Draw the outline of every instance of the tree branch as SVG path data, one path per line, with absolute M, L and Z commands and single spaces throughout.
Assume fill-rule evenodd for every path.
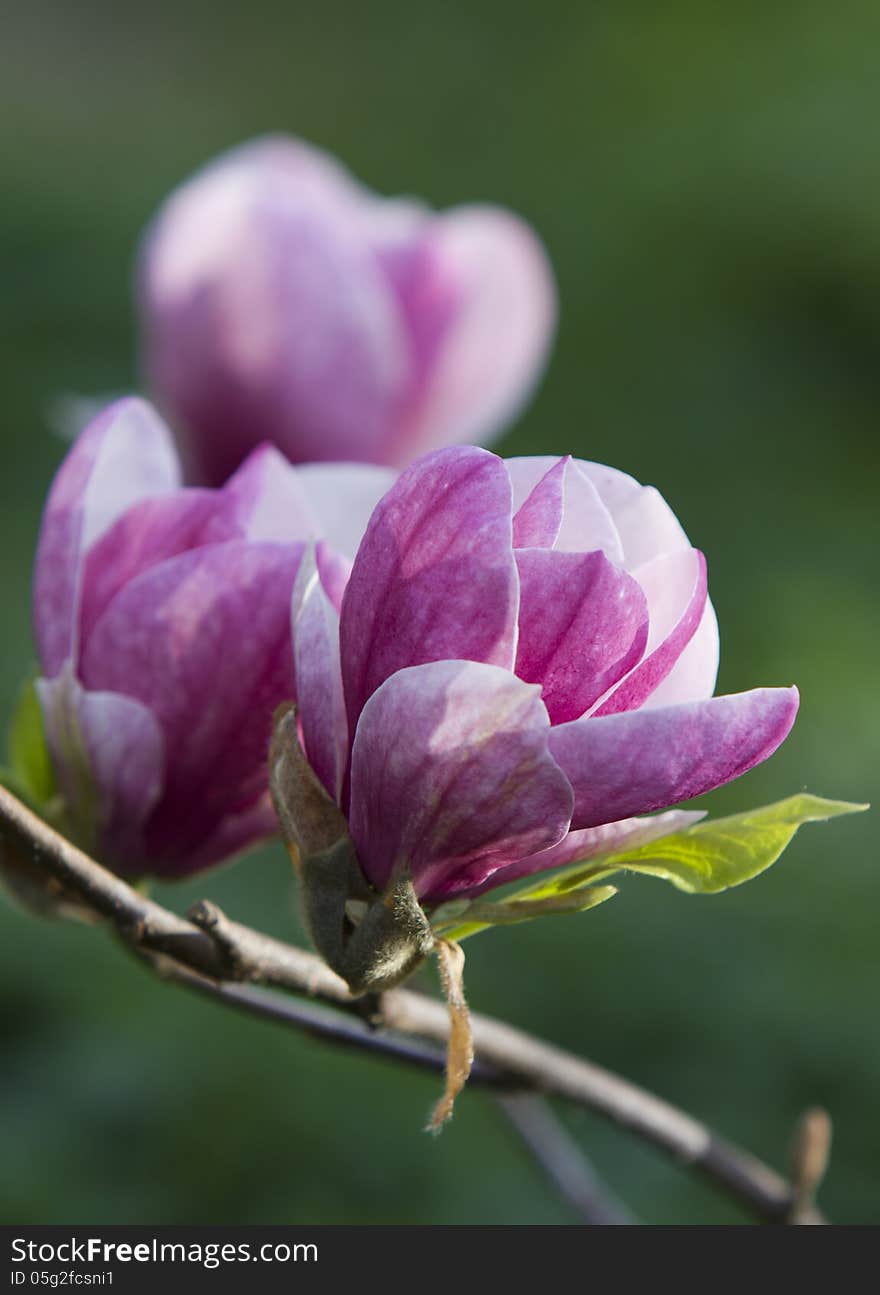
M 445 1046 L 450 1029 L 445 1004 L 412 991 L 398 988 L 382 996 L 379 1029 L 363 1018 L 363 1003 L 353 999 L 346 985 L 316 956 L 229 920 L 207 900 L 195 906 L 188 921 L 146 898 L 67 841 L 0 786 L 0 843 L 3 866 L 22 886 L 48 893 L 60 908 L 74 908 L 108 921 L 124 942 L 174 982 L 257 1016 L 267 1017 L 332 1042 L 386 1055 L 406 1064 L 442 1071 L 443 1053 L 424 1047 L 424 1041 Z M 495 1019 L 477 1014 L 472 1017 L 476 1062 L 470 1082 L 556 1095 L 600 1114 L 675 1157 L 733 1196 L 757 1219 L 778 1223 L 789 1221 L 794 1209 L 799 1222 L 824 1222 L 815 1207 L 800 1208 L 791 1184 L 749 1153 L 721 1139 L 699 1121 L 617 1075 Z M 243 984 L 248 981 L 281 988 L 345 1010 L 344 1018 Z
M 630 1212 L 601 1181 L 593 1166 L 574 1143 L 568 1132 L 547 1103 L 529 1093 L 498 1096 L 497 1103 L 508 1122 L 561 1197 L 580 1218 L 583 1223 L 590 1225 L 630 1225 L 637 1222 Z

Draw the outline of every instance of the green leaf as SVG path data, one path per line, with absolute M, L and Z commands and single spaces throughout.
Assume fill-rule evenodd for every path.
M 35 807 L 45 806 L 55 794 L 55 779 L 46 743 L 42 713 L 33 678 L 22 689 L 13 717 L 8 736 L 8 770 L 0 777 Z
M 761 808 L 720 819 L 704 821 L 631 850 L 613 853 L 592 860 L 586 865 L 576 865 L 520 893 L 523 899 L 538 901 L 567 894 L 622 870 L 657 876 L 690 893 L 717 893 L 752 879 L 776 861 L 801 825 L 866 810 L 868 805 L 829 800 L 803 793 Z
M 454 901 L 440 907 L 432 917 L 432 929 L 446 939 L 458 942 L 471 935 L 494 926 L 513 924 L 544 916 L 568 914 L 585 911 L 602 903 L 618 892 L 614 886 L 584 886 L 564 894 L 550 896 L 540 900 L 520 899 L 521 891 L 499 902 L 467 901 Z

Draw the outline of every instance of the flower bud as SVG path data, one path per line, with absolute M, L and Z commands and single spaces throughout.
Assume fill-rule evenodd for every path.
M 328 587 L 340 593 L 367 514 L 391 478 L 384 470 L 355 466 L 294 470 L 272 447 L 257 448 L 221 490 L 182 488 L 179 463 L 169 431 L 146 403 L 127 398 L 107 408 L 83 430 L 55 477 L 43 517 L 34 576 L 34 621 L 41 673 L 36 685 L 60 806 L 55 816 L 80 846 L 123 875 L 181 876 L 218 862 L 276 830 L 268 792 L 267 752 L 275 706 L 295 695 L 290 628 L 290 598 L 306 547 L 318 539 Z
M 291 461 L 346 460 L 399 466 L 442 444 L 490 439 L 512 420 L 543 368 L 555 322 L 555 288 L 545 252 L 527 225 L 506 210 L 473 204 L 438 214 L 409 199 L 381 199 L 362 186 L 332 157 L 296 139 L 270 137 L 241 146 L 207 166 L 168 197 L 145 237 L 140 264 L 139 293 L 144 365 L 151 391 L 180 434 L 192 479 L 219 485 L 259 442 L 272 441 Z

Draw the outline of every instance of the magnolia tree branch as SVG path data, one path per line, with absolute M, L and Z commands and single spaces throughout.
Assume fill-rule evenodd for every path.
M 50 896 L 56 906 L 109 922 L 123 941 L 172 981 L 253 1015 L 275 1020 L 317 1037 L 441 1072 L 450 1025 L 445 1004 L 401 987 L 384 994 L 379 1005 L 352 998 L 345 983 L 316 956 L 227 919 L 211 902 L 197 903 L 186 920 L 145 897 L 63 838 L 5 789 L 0 786 L 0 851 L 4 867 L 20 887 Z M 470 1083 L 558 1096 L 602 1115 L 668 1153 L 732 1195 L 756 1218 L 769 1222 L 822 1223 L 822 1217 L 787 1180 L 747 1152 L 722 1139 L 696 1119 L 619 1076 L 494 1018 L 472 1015 L 476 1061 Z M 258 989 L 256 984 L 283 989 L 344 1011 L 345 1015 Z
M 547 1103 L 527 1092 L 498 1096 L 497 1103 L 511 1126 L 560 1196 L 584 1223 L 592 1225 L 631 1225 L 637 1222 L 630 1212 L 601 1181 L 592 1165 L 576 1146 L 565 1127 Z

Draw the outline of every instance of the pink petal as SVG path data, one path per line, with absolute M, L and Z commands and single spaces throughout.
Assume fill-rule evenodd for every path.
M 240 538 L 258 541 L 305 542 L 321 535 L 321 526 L 300 473 L 272 446 L 264 446 L 253 452 L 220 490 L 185 489 L 134 504 L 101 537 L 88 552 L 82 586 L 81 637 L 82 642 L 120 588 L 138 574 L 179 553 L 205 545 Z M 322 561 L 327 589 L 338 608 L 351 566 L 347 562 L 322 546 Z M 345 507 L 344 485 L 347 473 L 342 468 L 338 507 Z
M 601 717 L 586 717 L 552 729 L 549 741 L 551 753 L 568 776 L 576 793 L 572 826 L 576 829 L 591 827 L 659 809 L 702 794 L 736 778 L 769 757 L 786 737 L 794 722 L 799 702 L 797 688 L 759 688 L 748 692 L 659 709 L 633 711 Z
M 371 696 L 359 720 L 352 756 L 351 829 L 360 861 L 373 885 L 381 890 L 392 876 L 408 870 L 421 897 L 428 902 L 463 887 L 478 885 L 500 866 L 555 844 L 567 830 L 571 809 L 571 787 L 547 752 L 548 718 L 537 688 L 524 684 L 503 669 L 468 661 L 440 661 L 399 671 Z
M 34 575 L 34 620 L 38 652 L 46 676 L 56 675 L 65 660 L 75 654 L 82 559 L 89 548 L 129 506 L 141 499 L 170 492 L 179 484 L 179 468 L 168 431 L 145 401 L 127 398 L 109 407 L 82 432 L 57 473 L 43 515 Z
M 354 559 L 372 513 L 381 498 L 393 486 L 397 474 L 389 469 L 368 464 L 340 463 L 336 464 L 303 464 L 297 470 L 297 475 L 309 504 L 314 522 L 316 535 L 327 540 L 333 549 L 350 560 Z
M 500 869 L 492 875 L 487 884 L 459 896 L 470 898 L 522 878 L 582 862 L 586 862 L 611 852 L 634 848 L 683 829 L 704 818 L 705 811 L 670 810 L 664 813 L 649 817 L 636 817 L 591 828 L 568 832 L 557 844 L 539 853 L 525 857 Z
M 633 574 L 645 593 L 650 617 L 650 627 L 646 655 L 597 709 L 596 715 L 606 715 L 639 708 L 669 674 L 696 632 L 704 613 L 707 595 L 705 557 L 696 549 L 687 549 L 664 555 L 635 570 Z
M 625 566 L 628 571 L 640 566 L 663 554 L 690 547 L 687 537 L 671 508 L 658 491 L 653 486 L 643 486 L 626 474 L 604 465 L 578 460 L 576 465 L 595 487 L 613 519 L 622 544 Z
M 613 518 L 595 487 L 578 462 L 567 456 L 561 459 L 543 457 L 515 458 L 504 461 L 513 486 L 514 510 L 514 534 L 516 547 L 556 548 L 562 551 L 585 552 L 600 550 L 617 565 L 624 565 L 622 545 Z
M 215 496 L 218 501 L 218 528 L 215 538 L 220 540 L 238 535 L 242 538 L 285 542 L 309 540 L 318 534 L 315 518 L 306 487 L 299 473 L 274 446 L 264 444 L 252 452 Z
M 90 549 L 85 560 L 82 583 L 80 621 L 80 644 L 85 645 L 95 624 L 121 588 L 136 576 L 163 561 L 206 543 L 211 535 L 217 540 L 223 538 L 218 516 L 218 492 L 205 490 L 183 489 L 165 496 L 141 501 L 132 505 Z M 231 525 L 225 538 L 235 537 L 238 531 Z
M 222 818 L 210 835 L 183 860 L 175 860 L 165 866 L 165 873 L 169 878 L 189 875 L 227 860 L 260 842 L 272 839 L 278 832 L 277 820 L 269 794 L 265 793 L 258 798 L 255 803 Z M 154 865 L 150 871 L 159 871 Z
M 464 206 L 436 218 L 431 228 L 432 245 L 459 302 L 456 315 L 446 328 L 420 411 L 411 429 L 410 458 L 434 445 L 489 439 L 510 422 L 532 390 L 544 366 L 556 319 L 556 292 L 546 253 L 528 226 L 508 212 L 488 206 Z
M 369 241 L 361 191 L 332 160 L 297 141 L 263 140 L 236 150 L 206 168 L 170 197 L 148 233 L 142 261 L 141 304 L 148 369 L 155 389 L 186 432 L 191 465 L 198 478 L 219 484 L 259 441 L 272 439 L 293 462 L 320 459 L 385 461 L 401 387 L 410 377 L 404 322 Z
M 343 680 L 351 732 L 368 697 L 394 672 L 405 667 L 448 658 L 463 658 L 512 668 L 515 654 L 518 581 L 511 543 L 510 485 L 502 462 L 488 451 L 468 447 L 435 452 L 409 468 L 376 507 L 357 555 L 342 606 L 341 627 Z
M 583 554 L 528 548 L 516 552 L 521 590 L 516 674 L 525 681 L 541 685 L 543 700 L 554 725 L 580 717 L 642 657 L 648 633 L 648 610 L 640 585 L 598 552 Z
M 304 749 L 310 764 L 332 797 L 340 799 L 348 752 L 348 731 L 340 665 L 339 616 L 332 600 L 325 589 L 323 572 L 313 546 L 309 546 L 301 563 L 293 593 L 293 636 L 299 716 Z
M 164 743 L 158 723 L 149 709 L 134 699 L 114 692 L 83 690 L 68 666 L 52 680 L 38 680 L 37 689 L 43 711 L 47 740 L 60 790 L 75 838 L 86 849 L 94 852 L 101 862 L 127 875 L 137 875 L 149 869 L 143 838 L 144 828 L 162 792 L 164 773 Z
M 613 563 L 624 566 L 624 552 L 615 521 L 591 481 L 582 471 L 578 462 L 573 460 L 568 463 L 566 474 L 564 516 L 555 547 L 561 551 L 586 552 L 600 549 Z
M 569 458 L 564 457 L 552 462 L 552 465 L 533 487 L 520 505 L 516 507 L 516 492 L 517 478 L 523 481 L 523 475 L 511 473 L 511 467 L 517 460 L 506 460 L 506 466 L 512 479 L 514 491 L 513 543 L 516 548 L 553 548 L 563 522 L 565 483 Z
M 292 696 L 293 672 L 289 616 L 290 598 L 303 546 L 235 541 L 192 550 L 155 566 L 125 585 L 94 627 L 83 654 L 80 673 L 86 688 L 125 692 L 149 708 L 157 718 L 165 738 L 167 769 L 164 796 L 151 821 L 148 844 L 158 864 L 167 870 L 199 848 L 224 816 L 248 808 L 265 789 L 267 751 L 274 707 Z
M 521 509 L 532 493 L 555 469 L 557 473 L 555 479 L 558 483 L 560 473 L 564 474 L 564 469 L 560 469 L 560 464 L 567 456 L 545 455 L 547 456 L 518 456 L 504 459 L 504 464 L 511 483 L 514 515 Z M 551 477 L 551 484 L 555 478 Z
M 712 603 L 707 599 L 699 627 L 668 675 L 644 703 L 644 708 L 653 708 L 691 701 L 702 700 L 712 696 L 715 688 L 719 662 L 719 636 L 717 620 Z

